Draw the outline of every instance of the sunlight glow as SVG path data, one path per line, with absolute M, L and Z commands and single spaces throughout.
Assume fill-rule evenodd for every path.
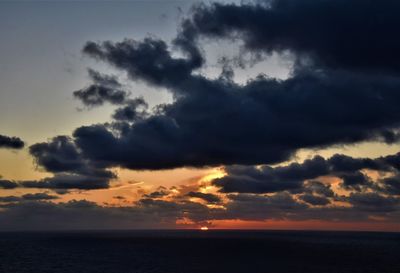
M 216 168 L 209 174 L 201 178 L 199 182 L 202 183 L 206 182 L 210 182 L 215 179 L 224 177 L 226 174 L 226 172 L 221 168 Z

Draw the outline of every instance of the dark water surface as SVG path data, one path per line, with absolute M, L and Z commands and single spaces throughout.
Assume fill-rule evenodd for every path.
M 91 232 L 82 232 L 0 233 L 0 273 L 11 273 L 29 272 L 42 273 L 127 273 L 131 272 L 140 273 L 214 273 L 275 273 L 313 272 L 324 273 L 334 272 L 341 273 L 370 273 L 400 273 L 400 233 L 368 233 L 334 232 L 234 231 L 165 231 Z

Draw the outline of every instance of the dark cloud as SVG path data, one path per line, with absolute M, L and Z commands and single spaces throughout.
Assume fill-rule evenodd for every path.
M 330 203 L 330 200 L 327 198 L 326 197 L 309 194 L 304 194 L 299 197 L 299 198 L 303 201 L 312 205 L 322 205 L 322 206 L 326 205 Z
M 99 44 L 92 42 L 88 42 L 84 47 L 83 52 L 89 56 L 109 62 L 118 68 L 126 70 L 131 78 L 135 80 L 143 80 L 153 85 L 160 86 L 174 86 L 180 82 L 190 78 L 192 70 L 199 67 L 203 63 L 199 62 L 198 56 L 191 55 L 192 51 L 186 51 L 190 54 L 188 59 L 182 58 L 173 58 L 167 44 L 161 40 L 150 38 L 146 38 L 143 42 L 127 39 L 118 43 L 106 42 Z M 188 49 L 184 45 L 183 49 Z
M 400 176 L 398 173 L 397 175 L 390 177 L 384 178 L 382 182 L 383 182 L 385 190 L 390 194 L 393 195 L 400 195 Z
M 24 194 L 22 197 L 23 200 L 31 200 L 29 201 L 36 200 L 52 200 L 60 198 L 58 196 L 50 195 L 46 193 L 33 193 L 35 194 L 30 193 L 28 194 Z
M 344 174 L 339 177 L 343 179 L 343 181 L 342 186 L 345 188 L 351 188 L 355 189 L 360 190 L 362 186 L 366 186 L 370 185 L 370 182 L 368 177 L 362 173 L 358 171 L 357 172 L 348 174 Z
M 93 82 L 94 83 L 82 89 L 73 92 L 74 97 L 80 100 L 85 105 L 91 107 L 103 105 L 106 102 L 117 105 L 125 103 L 128 96 L 127 92 L 121 89 L 122 87 L 118 81 L 116 77 L 102 74 L 89 68 L 89 75 Z
M 116 178 L 114 174 L 105 175 L 104 177 L 100 176 L 81 175 L 72 173 L 59 173 L 49 177 L 38 180 L 13 181 L 5 180 L 0 180 L 0 189 L 30 188 L 51 189 L 55 191 L 60 194 L 69 193 L 64 190 L 72 189 L 78 189 L 85 190 L 96 189 L 109 188 L 110 180 Z
M 264 78 L 255 79 L 244 86 L 216 80 L 208 80 L 199 76 L 194 76 L 184 84 L 186 94 L 179 96 L 174 103 L 165 106 L 162 113 L 152 115 L 132 125 L 126 124 L 123 131 L 115 135 L 106 126 L 98 125 L 80 127 L 74 133 L 75 141 L 86 157 L 94 161 L 101 161 L 110 166 L 121 166 L 133 169 L 161 169 L 188 166 L 212 166 L 224 164 L 267 164 L 281 162 L 287 160 L 300 148 L 313 148 L 339 144 L 354 143 L 366 140 L 381 140 L 383 132 L 397 125 L 400 118 L 397 109 L 400 97 L 397 91 L 400 86 L 400 79 L 394 78 L 383 79 L 379 76 L 366 78 L 337 72 L 329 75 L 316 73 L 298 76 L 282 81 Z M 97 149 L 101 144 L 104 149 Z
M 199 37 L 209 37 L 214 39 L 225 38 L 231 38 L 242 40 L 246 49 L 255 52 L 263 52 L 268 53 L 290 51 L 299 64 L 352 70 L 382 72 L 392 72 L 397 74 L 400 70 L 398 49 L 400 45 L 400 39 L 394 35 L 400 22 L 396 10 L 400 9 L 400 3 L 395 0 L 390 0 L 381 2 L 358 0 L 326 0 L 322 1 L 304 0 L 273 0 L 271 1 L 260 1 L 255 4 L 243 4 L 239 5 L 218 3 L 211 5 L 201 5 L 194 9 L 193 13 L 183 24 L 184 32 L 188 40 L 194 45 Z
M 0 188 L 5 189 L 13 189 L 18 187 L 18 183 L 13 181 L 0 179 Z
M 349 196 L 348 200 L 356 209 L 368 211 L 398 211 L 400 207 L 399 208 L 400 203 L 400 199 L 395 197 L 390 197 L 386 196 L 376 193 L 353 193 Z
M 294 190 L 303 188 L 303 181 L 307 179 L 316 178 L 325 174 L 329 173 L 329 167 L 325 159 L 319 156 L 317 156 L 312 159 L 304 161 L 302 164 L 294 163 L 287 166 L 274 168 L 267 166 L 254 167 L 252 166 L 236 166 L 226 167 L 227 176 L 214 180 L 213 184 L 220 187 L 222 192 L 266 193 L 271 192 L 275 192 L 285 190 Z
M 133 122 L 135 121 L 142 120 L 146 117 L 148 116 L 147 110 L 148 106 L 147 102 L 142 98 L 141 97 L 137 98 L 128 100 L 125 104 L 126 105 L 115 110 L 113 117 L 115 120 L 124 121 L 129 121 Z
M 88 72 L 89 78 L 96 84 L 107 86 L 117 87 L 121 87 L 122 86 L 119 82 L 117 77 L 116 76 L 103 74 L 90 68 L 89 67 Z
M 90 86 L 81 90 L 74 91 L 74 96 L 80 99 L 84 105 L 89 106 L 96 106 L 103 105 L 105 101 L 115 104 L 121 104 L 125 101 L 126 97 L 126 93 L 124 91 L 111 89 L 104 86 L 96 85 L 90 85 Z
M 400 5 L 392 0 L 377 7 L 369 1 L 310 1 L 277 0 L 264 4 L 222 4 L 204 5 L 194 8 L 190 17 L 183 21 L 177 36 L 172 42 L 173 48 L 164 41 L 156 38 L 146 38 L 142 41 L 126 39 L 121 42 L 106 41 L 101 43 L 89 42 L 83 48 L 84 54 L 103 61 L 127 73 L 132 80 L 138 80 L 157 87 L 167 88 L 173 95 L 173 103 L 162 106 L 159 111 L 142 115 L 137 108 L 146 104 L 142 101 L 134 100 L 115 112 L 114 118 L 120 121 L 118 129 L 100 124 L 78 128 L 74 133 L 75 142 L 85 158 L 109 166 L 119 166 L 132 169 L 162 169 L 189 166 L 195 167 L 238 164 L 248 165 L 277 163 L 290 159 L 297 150 L 304 148 L 317 148 L 340 144 L 350 144 L 368 140 L 392 142 L 396 141 L 399 127 L 400 79 L 394 71 L 399 68 L 396 58 L 400 40 L 394 36 L 398 16 L 393 11 Z M 233 37 L 244 42 L 244 52 L 269 53 L 277 51 L 290 51 L 298 63 L 287 80 L 272 79 L 261 75 L 243 84 L 234 83 L 229 76 L 210 80 L 196 70 L 206 65 L 201 48 L 201 37 L 215 39 Z M 91 72 L 93 80 L 103 86 L 116 81 Z
M 309 194 L 316 194 L 323 197 L 334 197 L 335 193 L 334 192 L 331 188 L 330 184 L 325 184 L 321 182 L 317 181 L 309 181 L 304 183 L 306 184 L 302 190 L 302 191 Z
M 395 159 L 400 160 L 400 153 L 396 153 L 396 154 L 384 157 L 374 159 L 368 158 L 355 158 L 348 156 L 340 154 L 336 154 L 332 156 L 329 160 L 329 164 L 332 171 L 337 172 L 355 172 L 362 169 L 367 169 L 381 171 L 389 171 L 395 169 L 400 170 L 400 165 L 396 166 L 393 161 Z
M 118 195 L 119 196 L 113 196 L 114 199 L 119 200 L 126 200 L 126 197 Z
M 17 202 L 21 200 L 21 198 L 16 196 L 4 196 L 0 197 L 0 203 L 3 202 L 7 203 L 12 202 Z
M 1 135 L 0 136 L 0 148 L 18 149 L 22 149 L 23 148 L 25 144 L 24 143 L 20 138 L 16 137 L 12 137 Z
M 49 178 L 45 178 L 39 181 L 22 181 L 20 184 L 25 187 L 59 189 L 71 189 L 75 188 L 80 189 L 89 189 L 108 188 L 110 180 L 116 178 L 115 174 L 96 165 L 82 157 L 76 146 L 70 138 L 65 136 L 59 136 L 54 138 L 50 141 L 45 143 L 40 143 L 30 146 L 29 150 L 39 167 L 43 168 L 46 171 L 51 172 L 55 175 Z
M 363 193 L 359 193 L 353 194 L 345 200 L 350 204 L 347 207 L 338 205 L 332 206 L 332 203 L 321 204 L 311 206 L 304 202 L 300 202 L 292 195 L 286 192 L 282 192 L 271 195 L 249 194 L 232 194 L 228 195 L 231 200 L 226 206 L 225 210 L 216 210 L 210 215 L 216 219 L 230 219 L 253 220 L 259 221 L 271 219 L 282 220 L 302 221 L 307 220 L 330 221 L 336 222 L 341 221 L 345 222 L 348 221 L 353 222 L 362 221 L 371 223 L 375 221 L 374 217 L 390 222 L 399 222 L 399 198 L 389 197 L 387 201 L 385 196 L 377 194 Z
M 281 191 L 286 190 L 292 190 L 301 189 L 303 186 L 303 182 L 300 178 L 296 178 L 284 180 L 280 180 L 275 177 L 269 175 L 268 171 L 265 173 L 255 167 L 227 167 L 227 176 L 214 180 L 213 183 L 216 186 L 220 187 L 220 191 L 226 193 L 232 192 L 251 193 L 268 193 Z
M 307 191 L 309 193 L 315 193 L 327 196 L 333 196 L 332 190 L 327 186 L 319 182 L 311 181 L 305 185 L 306 180 L 312 180 L 324 176 L 332 176 L 342 179 L 341 187 L 349 189 L 359 190 L 375 187 L 369 178 L 360 171 L 363 170 L 372 170 L 395 173 L 399 172 L 397 161 L 400 156 L 399 154 L 373 159 L 365 158 L 354 158 L 339 154 L 335 154 L 330 159 L 325 159 L 319 156 L 306 160 L 302 163 L 293 163 L 283 167 L 257 166 L 230 166 L 225 168 L 227 175 L 223 177 L 214 180 L 213 184 L 221 188 L 220 192 L 263 193 L 267 193 L 288 190 L 295 192 Z
M 284 192 L 268 196 L 248 194 L 229 195 L 231 202 L 226 205 L 226 211 L 220 217 L 231 219 L 253 220 L 268 219 L 284 219 L 291 218 L 290 215 L 300 213 L 305 210 L 307 210 L 309 206 L 303 203 L 300 203 L 295 200 L 292 195 Z
M 32 188 L 52 189 L 56 190 L 63 189 L 78 189 L 85 190 L 98 189 L 109 188 L 110 181 L 114 176 L 102 177 L 94 176 L 90 176 L 75 174 L 70 174 L 56 174 L 52 177 L 46 178 L 40 180 L 34 181 L 23 181 L 19 182 L 21 187 Z
M 43 143 L 39 143 L 32 145 L 29 149 L 30 153 L 35 159 L 38 166 L 43 167 L 45 171 L 54 172 L 61 172 L 74 171 L 84 169 L 85 163 L 81 156 L 77 150 L 73 142 L 69 137 L 65 136 L 59 136 L 52 139 L 51 141 Z
M 214 194 L 208 193 L 196 192 L 192 191 L 188 193 L 187 196 L 192 197 L 199 198 L 209 203 L 219 203 L 221 202 L 221 198 Z
M 106 127 L 99 125 L 78 128 L 74 134 L 79 147 L 85 155 L 92 160 L 100 160 L 110 165 L 117 165 L 134 169 L 157 169 L 187 166 L 200 166 L 230 164 L 264 164 L 280 162 L 289 159 L 299 148 L 310 148 L 372 140 L 386 141 L 388 134 L 397 128 L 400 118 L 397 107 L 400 101 L 400 78 L 380 73 L 366 76 L 358 71 L 336 70 L 318 70 L 306 69 L 300 70 L 287 80 L 278 80 L 260 76 L 244 85 L 239 85 L 229 80 L 219 78 L 212 80 L 201 75 L 192 73 L 198 66 L 193 64 L 193 57 L 189 51 L 186 58 L 175 58 L 163 41 L 148 38 L 142 41 L 125 40 L 119 43 L 105 42 L 101 44 L 90 42 L 83 48 L 86 54 L 105 61 L 121 69 L 126 70 L 133 80 L 142 80 L 150 84 L 168 88 L 174 95 L 174 103 L 164 106 L 161 112 L 153 114 L 133 125 L 124 127 L 124 131 L 116 137 Z M 114 117 L 125 119 L 129 109 L 120 109 Z M 102 150 L 100 155 L 96 145 L 107 141 L 109 150 Z M 122 155 L 120 149 L 128 152 Z M 182 40 L 182 32 L 177 39 Z M 185 51 L 187 47 L 183 46 L 181 50 Z
M 160 188 L 156 191 L 152 192 L 148 194 L 146 194 L 143 196 L 147 198 L 154 199 L 161 198 L 169 195 L 170 192 L 163 187 Z
M 58 196 L 50 195 L 46 193 L 29 193 L 21 196 L 10 196 L 0 197 L 0 202 L 4 202 L 8 203 L 11 202 L 30 201 L 48 200 L 52 200 L 60 198 Z

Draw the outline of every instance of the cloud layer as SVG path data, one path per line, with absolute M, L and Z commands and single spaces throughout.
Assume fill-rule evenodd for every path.
M 131 109 L 135 117 L 136 104 L 119 109 L 114 117 L 122 122 L 116 134 L 105 125 L 84 126 L 74 132 L 75 142 L 87 159 L 101 162 L 108 166 L 120 166 L 132 169 L 162 169 L 189 166 L 193 167 L 239 164 L 249 165 L 278 163 L 289 159 L 298 149 L 324 147 L 331 145 L 355 143 L 368 140 L 391 142 L 397 141 L 400 117 L 397 110 L 400 99 L 398 91 L 400 83 L 396 58 L 398 40 L 393 35 L 398 18 L 393 12 L 399 4 L 390 0 L 377 9 L 370 1 L 295 1 L 281 0 L 260 4 L 228 5 L 224 4 L 204 5 L 194 8 L 190 17 L 183 21 L 173 46 L 180 50 L 182 57 L 174 57 L 173 50 L 166 42 L 155 38 L 147 38 L 141 41 L 127 39 L 121 42 L 106 41 L 102 43 L 88 42 L 82 50 L 86 55 L 105 62 L 127 73 L 133 81 L 142 81 L 153 86 L 167 88 L 174 96 L 173 103 L 161 106 L 138 122 L 130 123 L 125 114 Z M 201 38 L 216 39 L 232 39 L 243 44 L 243 52 L 266 54 L 289 51 L 295 62 L 291 76 L 286 80 L 279 80 L 260 75 L 242 85 L 235 83 L 228 77 L 210 79 L 196 72 L 206 63 L 201 51 Z M 96 147 L 100 145 L 110 148 L 99 151 Z
M 187 167 L 224 166 L 226 176 L 212 180 L 208 186 L 216 190 L 210 193 L 200 186 L 189 189 L 162 189 L 142 194 L 141 199 L 121 207 L 105 206 L 86 201 L 52 202 L 52 196 L 7 196 L 1 201 L 0 224 L 2 228 L 29 226 L 40 229 L 46 218 L 70 222 L 69 228 L 118 227 L 169 227 L 181 220 L 196 224 L 214 220 L 266 220 L 385 221 L 397 223 L 400 218 L 400 154 L 377 158 L 355 158 L 338 154 L 328 159 L 316 156 L 303 162 L 275 167 L 270 165 L 288 161 L 301 149 L 326 147 L 372 141 L 394 143 L 399 141 L 400 121 L 400 66 L 399 57 L 400 40 L 396 35 L 400 22 L 398 1 L 328 0 L 273 0 L 244 4 L 215 4 L 195 6 L 187 17 L 182 20 L 176 38 L 170 43 L 154 37 L 141 40 L 127 39 L 121 41 L 87 42 L 82 50 L 84 54 L 127 74 L 129 79 L 171 92 L 173 99 L 171 103 L 159 105 L 151 109 L 142 97 L 132 98 L 115 77 L 89 69 L 92 84 L 74 92 L 74 96 L 89 108 L 109 103 L 117 107 L 110 122 L 79 127 L 69 136 L 57 136 L 48 141 L 30 146 L 29 151 L 39 167 L 54 176 L 37 181 L 16 181 L 0 180 L 0 187 L 7 190 L 19 187 L 58 190 L 85 190 L 109 188 L 116 175 L 109 169 L 116 167 L 137 170 L 155 170 Z M 202 46 L 206 42 L 216 41 L 227 39 L 241 46 L 243 54 L 253 54 L 259 62 L 275 53 L 290 56 L 293 66 L 287 79 L 277 79 L 261 74 L 243 84 L 236 83 L 232 77 L 235 67 L 225 67 L 218 78 L 210 78 L 200 72 L 208 65 Z M 23 148 L 23 142 L 19 139 L 0 136 L 0 147 Z M 41 217 L 18 220 L 27 213 Z M 54 224 L 51 228 L 62 228 L 61 224 Z

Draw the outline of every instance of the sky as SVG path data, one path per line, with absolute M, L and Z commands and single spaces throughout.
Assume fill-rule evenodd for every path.
M 325 0 L 215 1 L 31 1 L 0 1 L 0 219 L 0 230 L 99 229 L 166 229 L 174 228 L 257 229 L 299 229 L 400 231 L 400 114 L 399 39 L 396 35 L 400 20 L 395 12 L 400 6 L 398 1 Z

